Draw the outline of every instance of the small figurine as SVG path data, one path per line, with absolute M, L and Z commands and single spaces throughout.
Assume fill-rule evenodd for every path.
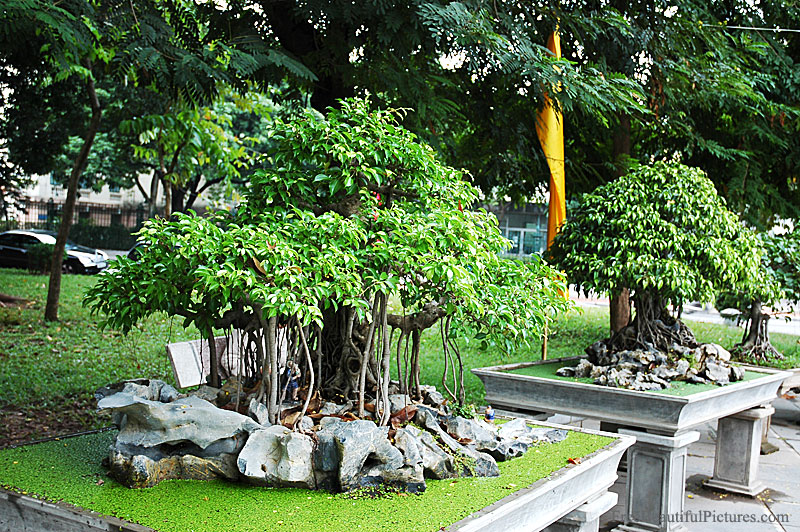
M 289 362 L 286 367 L 284 374 L 287 381 L 286 388 L 291 400 L 296 401 L 298 400 L 298 394 L 300 370 L 298 365 L 294 362 Z
M 489 423 L 493 423 L 495 419 L 495 413 L 491 405 L 487 405 L 487 406 L 484 413 L 484 419 Z

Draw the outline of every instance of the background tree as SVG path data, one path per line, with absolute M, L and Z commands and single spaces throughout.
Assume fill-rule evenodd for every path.
M 666 351 L 674 344 L 696 347 L 693 334 L 679 319 L 681 306 L 687 301 L 710 301 L 719 287 L 727 286 L 751 289 L 762 281 L 760 263 L 763 251 L 754 234 L 741 223 L 717 194 L 712 183 L 700 170 L 675 163 L 658 162 L 650 166 L 638 166 L 626 175 L 583 196 L 551 248 L 553 264 L 581 289 L 602 292 L 621 286 L 630 287 L 636 313 L 630 323 L 608 340 L 609 348 L 615 350 L 653 347 Z M 676 312 L 674 317 L 666 307 L 671 304 Z
M 226 212 L 207 218 L 179 214 L 175 221 L 155 220 L 147 223 L 140 237 L 147 245 L 139 261 L 121 260 L 92 287 L 87 298 L 94 311 L 106 313 L 106 324 L 128 330 L 141 318 L 159 310 L 183 317 L 205 333 L 212 354 L 211 383 L 219 383 L 213 340 L 214 328 L 242 330 L 251 349 L 241 374 L 247 385 L 256 386 L 273 422 L 278 419 L 283 392 L 279 379 L 283 366 L 278 355 L 286 345 L 289 360 L 300 364 L 305 381 L 305 409 L 317 391 L 332 401 L 357 400 L 359 417 L 364 415 L 366 403 L 375 401 L 378 419 L 385 424 L 389 418 L 388 388 L 393 354 L 403 390 L 419 397 L 419 333 L 439 323 L 446 366 L 443 383 L 453 400 L 463 405 L 463 366 L 455 336 L 467 332 L 494 339 L 509 348 L 538 334 L 548 314 L 569 306 L 558 290 L 566 289 L 556 273 L 540 261 L 527 264 L 502 259 L 498 253 L 507 247 L 494 218 L 484 211 L 469 211 L 479 192 L 457 171 L 440 163 L 429 146 L 417 143 L 414 136 L 397 124 L 397 112 L 371 111 L 365 101 L 348 101 L 322 119 L 310 111 L 303 120 L 277 122 L 269 134 L 271 167 L 253 174 L 246 200 L 234 216 Z M 400 310 L 392 301 L 399 297 Z
M 5 5 L 0 25 L 0 52 L 6 72 L 17 76 L 15 88 L 23 86 L 49 87 L 53 82 L 71 83 L 78 87 L 92 113 L 88 116 L 76 117 L 76 124 L 84 124 L 83 143 L 72 165 L 51 274 L 45 316 L 49 321 L 57 319 L 62 255 L 72 218 L 79 180 L 85 169 L 103 116 L 103 109 L 96 87 L 96 79 L 113 79 L 146 88 L 172 101 L 192 104 L 208 102 L 217 95 L 220 84 L 226 83 L 235 89 L 245 90 L 247 76 L 260 67 L 264 71 L 277 72 L 294 62 L 279 51 L 268 52 L 265 42 L 242 42 L 228 45 L 227 33 L 215 34 L 209 32 L 208 21 L 202 19 L 193 2 L 158 3 L 150 2 L 136 5 L 123 1 L 89 2 L 85 0 L 71 0 L 60 3 L 15 0 Z M 60 106 L 52 106 L 60 112 L 70 112 L 77 106 Z

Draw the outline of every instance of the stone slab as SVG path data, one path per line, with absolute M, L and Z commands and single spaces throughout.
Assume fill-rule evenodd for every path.
M 210 372 L 210 353 L 207 340 L 194 340 L 167 344 L 166 349 L 178 387 L 183 388 L 205 384 Z M 237 330 L 233 330 L 229 337 L 216 337 L 215 342 L 220 376 L 224 379 L 239 374 L 242 357 L 242 337 Z M 283 339 L 279 340 L 280 351 L 279 356 L 279 366 L 282 367 L 286 365 L 288 343 L 285 337 L 285 332 L 281 331 L 278 336 L 284 335 Z
M 0 489 L 0 532 L 139 532 L 157 532 L 150 528 L 102 515 L 62 503 L 56 504 Z

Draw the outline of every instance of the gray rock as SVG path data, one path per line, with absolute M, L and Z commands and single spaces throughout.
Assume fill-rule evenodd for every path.
M 576 378 L 577 377 L 582 378 L 589 377 L 594 367 L 592 363 L 589 360 L 583 359 L 575 366 L 574 374 Z
M 730 381 L 739 381 L 744 379 L 745 375 L 745 370 L 739 366 L 731 365 L 730 372 L 731 370 L 730 377 Z
M 493 450 L 487 450 L 487 454 L 493 457 L 497 461 L 504 461 L 521 456 L 530 448 L 530 442 L 523 441 L 521 438 L 517 440 L 502 440 Z
M 430 433 L 413 426 L 406 426 L 402 430 L 417 439 L 418 445 L 418 450 L 420 454 L 424 471 L 425 478 L 442 479 L 455 478 L 459 476 L 455 469 L 454 461 L 452 456 L 440 448 Z
M 701 347 L 707 355 L 714 355 L 719 361 L 728 362 L 731 360 L 731 354 L 725 349 L 721 346 L 717 344 L 709 343 L 710 344 L 705 344 Z
M 125 421 L 117 437 L 117 441 L 124 444 L 151 447 L 167 443 L 172 444 L 188 441 L 201 448 L 205 448 L 216 441 L 233 437 L 241 437 L 262 427 L 251 419 L 235 412 L 218 409 L 208 402 L 193 396 L 170 403 L 162 403 L 139 398 L 127 393 L 122 392 L 103 398 L 98 405 L 100 410 L 108 409 L 125 415 Z
M 449 434 L 458 440 L 466 439 L 474 443 L 479 450 L 493 448 L 496 446 L 498 440 L 495 427 L 479 420 L 469 419 L 463 417 L 450 415 L 439 418 L 439 420 Z
M 558 376 L 565 377 L 575 377 L 575 369 L 576 368 L 568 366 L 567 366 L 559 368 L 556 372 L 557 377 Z
M 707 379 L 717 384 L 723 385 L 730 383 L 730 375 L 731 373 L 730 366 L 724 365 L 710 360 L 706 360 L 705 365 L 705 370 L 704 372 Z
M 184 395 L 179 393 L 175 388 L 168 384 L 164 383 L 160 391 L 159 399 L 161 402 L 168 403 L 184 397 Z
M 394 394 L 389 396 L 390 408 L 390 413 L 393 414 L 404 408 L 408 405 L 413 405 L 411 398 L 406 394 Z
M 310 437 L 278 425 L 276 425 L 253 432 L 237 458 L 238 471 L 250 482 L 259 485 L 308 488 L 313 489 L 317 486 L 311 459 L 314 446 Z
M 303 416 L 297 426 L 301 431 L 312 431 L 314 427 L 314 421 L 311 417 L 307 416 Z
M 188 394 L 190 396 L 194 396 L 209 402 L 214 403 L 220 390 L 216 388 L 206 385 L 200 385 L 197 390 L 193 391 Z
M 490 455 L 468 448 L 460 444 L 439 426 L 437 412 L 423 405 L 419 405 L 415 420 L 419 424 L 439 438 L 440 441 L 452 451 L 465 457 L 460 472 L 463 476 L 499 476 L 499 470 L 495 461 Z
M 558 443 L 566 439 L 568 432 L 563 429 L 556 429 L 544 427 L 540 427 L 538 428 L 532 428 L 530 432 L 531 437 L 533 437 L 535 442 L 540 443 Z
M 224 454 L 217 457 L 206 458 L 190 455 L 170 456 L 155 460 L 143 455 L 137 455 L 129 456 L 112 448 L 109 457 L 109 472 L 111 476 L 129 488 L 146 488 L 154 486 L 162 480 L 177 479 L 209 480 L 216 479 L 237 480 L 238 472 L 236 465 L 236 456 L 232 454 Z
M 515 439 L 523 437 L 530 438 L 531 432 L 531 428 L 524 419 L 519 418 L 515 418 L 499 426 L 497 430 L 498 436 L 502 439 Z
M 425 395 L 423 403 L 437 409 L 441 408 L 445 404 L 446 400 L 444 396 L 439 392 L 434 389 Z
M 386 436 L 386 431 L 382 430 L 370 421 L 357 420 L 350 422 L 334 424 L 328 429 L 332 434 L 339 458 L 339 486 L 344 491 L 378 483 L 384 476 L 391 477 L 393 483 L 397 481 L 391 472 L 401 468 L 404 464 L 403 454 L 389 442 Z
M 270 426 L 269 418 L 269 414 L 268 409 L 266 405 L 257 401 L 255 398 L 250 401 L 248 409 L 248 415 L 258 423 L 263 426 Z
M 320 414 L 327 416 L 333 414 L 338 414 L 340 406 L 335 403 L 331 402 L 323 402 L 318 412 Z

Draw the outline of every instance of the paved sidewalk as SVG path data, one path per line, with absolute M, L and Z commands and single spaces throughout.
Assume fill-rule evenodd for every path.
M 687 480 L 685 506 L 685 516 L 703 520 L 703 522 L 684 522 L 690 532 L 800 532 L 800 397 L 788 395 L 773 402 L 776 412 L 773 417 L 768 439 L 780 449 L 773 454 L 760 456 L 759 477 L 768 487 L 754 499 L 710 490 L 702 487 L 702 482 L 713 474 L 714 462 L 716 423 L 709 423 L 698 428 L 701 433 L 701 439 L 689 447 L 686 476 Z M 601 517 L 601 530 L 611 530 L 623 520 L 624 507 L 619 504 Z M 550 421 L 595 429 L 599 429 L 599 422 L 560 415 L 550 417 Z M 624 473 L 620 471 L 620 477 L 611 490 L 618 494 L 620 502 L 624 500 L 626 478 Z M 755 522 L 741 522 L 745 513 L 755 517 Z

